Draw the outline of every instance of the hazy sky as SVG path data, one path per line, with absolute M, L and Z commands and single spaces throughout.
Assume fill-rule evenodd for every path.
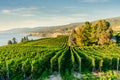
M 90 21 L 99 19 L 103 18 L 116 17 L 120 16 L 120 0 L 0 0 L 0 30 L 4 30 L 14 28 L 30 27 L 47 26 L 60 25 L 77 22 Z

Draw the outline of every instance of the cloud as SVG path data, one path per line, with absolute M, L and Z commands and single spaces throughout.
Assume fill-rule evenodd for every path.
M 71 16 L 76 17 L 87 17 L 88 15 L 89 14 L 81 13 L 74 13 L 76 14 L 71 14 Z
M 35 14 L 23 14 L 22 16 L 28 17 L 37 16 Z
M 10 14 L 11 12 L 11 10 L 10 10 L 4 9 L 6 10 L 2 10 L 1 12 L 6 14 Z
M 26 7 L 20 7 L 22 8 L 10 9 L 4 9 L 0 11 L 4 14 L 20 14 L 31 13 L 39 9 L 35 7 L 30 7 L 24 8 Z M 28 16 L 34 16 L 32 15 L 28 14 L 30 15 Z
M 85 7 L 80 6 L 82 7 L 72 6 L 63 7 L 66 9 L 84 9 Z
M 20 8 L 14 9 L 12 10 L 16 12 L 23 11 L 28 11 L 37 10 L 37 8 L 33 7 L 30 7 L 26 8 Z
M 50 15 L 50 16 L 43 17 L 45 20 L 44 19 L 42 23 L 43 23 L 43 25 L 65 25 L 65 24 L 74 23 L 74 22 L 82 22 L 82 21 L 85 21 L 85 19 L 87 18 L 88 14 L 84 14 L 84 13 L 74 13 L 74 14 L 69 14 L 69 15 Z M 46 22 L 46 23 L 45 22 Z M 45 24 L 44 24 L 45 23 Z
M 52 12 L 56 13 L 60 13 L 62 11 L 60 10 L 53 10 Z
M 7 20 L 7 21 L 3 19 L 0 24 L 1 28 L 0 26 L 0 30 L 14 28 L 30 27 L 33 28 L 31 27 L 44 26 L 50 26 L 63 25 L 70 24 L 68 23 L 81 22 L 86 21 L 86 18 L 87 14 L 81 13 L 73 13 L 75 14 L 63 15 L 53 15 L 55 14 L 51 15 L 42 16 L 38 17 L 38 15 L 36 18 L 36 15 L 34 20 L 34 18 L 30 18 L 28 19 L 25 17 L 29 16 L 27 17 L 31 16 L 35 16 L 32 14 L 24 14 L 21 16 L 26 16 L 24 17 L 26 18 L 22 17 L 24 19 L 21 19 L 11 16 L 12 17 Z
M 107 2 L 111 0 L 81 0 L 84 2 L 96 3 L 97 2 Z

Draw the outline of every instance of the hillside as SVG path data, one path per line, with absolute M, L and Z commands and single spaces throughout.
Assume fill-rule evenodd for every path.
M 26 33 L 34 31 L 41 30 L 45 28 L 48 28 L 46 27 L 37 27 L 33 28 L 16 28 L 8 30 L 2 31 L 0 31 L 1 33 L 5 32 L 3 33 Z
M 77 27 L 82 25 L 84 23 L 82 22 L 78 23 L 73 23 L 66 25 L 61 26 L 57 26 L 46 28 L 35 30 L 34 30 L 31 32 L 29 32 L 33 35 L 45 36 L 50 37 L 56 37 L 58 35 L 67 35 L 65 34 L 69 35 L 71 33 L 72 29 L 73 29 Z M 120 17 L 116 17 L 115 18 L 111 18 L 105 19 L 112 24 L 111 25 L 111 26 L 114 31 L 120 31 Z M 97 21 L 93 21 L 93 23 L 95 22 Z
M 42 26 L 42 27 L 28 28 L 18 28 L 5 31 L 6 32 L 17 32 L 18 34 L 18 32 L 22 33 L 20 32 L 25 33 L 26 33 L 39 36 L 50 37 L 56 37 L 58 35 L 69 35 L 73 29 L 77 27 L 82 25 L 84 22 L 81 22 L 77 23 L 72 23 L 67 25 L 55 26 L 50 26 L 46 27 Z M 110 18 L 106 19 L 107 21 L 111 23 L 111 26 L 114 31 L 120 31 L 120 17 L 116 17 L 114 18 Z M 95 22 L 97 21 L 93 21 L 93 23 Z
M 120 63 L 119 65 L 120 59 L 120 47 L 116 45 L 112 45 L 108 46 L 104 45 L 102 46 L 94 46 L 88 47 L 90 46 L 78 47 L 72 47 L 68 46 L 68 36 L 59 36 L 55 38 L 45 38 L 28 42 L 21 43 L 13 45 L 6 46 L 0 47 L 0 79 L 3 80 L 46 80 L 44 79 L 51 80 L 58 80 L 56 79 L 63 80 L 89 80 L 87 79 L 94 80 L 105 80 L 112 79 L 112 80 L 120 78 L 120 74 L 116 71 L 120 70 Z
M 105 80 L 112 79 L 110 80 L 119 79 L 120 77 L 120 72 L 119 74 L 120 66 L 120 46 L 119 46 L 120 39 L 120 35 L 117 35 L 116 39 L 119 39 L 116 43 L 112 43 L 108 44 L 109 40 L 107 39 L 113 34 L 110 32 L 113 32 L 110 26 L 110 23 L 104 20 L 100 20 L 102 21 L 98 21 L 98 23 L 92 25 L 90 22 L 85 22 L 85 24 L 81 26 L 83 27 L 78 27 L 76 28 L 76 32 L 71 36 L 64 35 L 60 35 L 54 38 L 44 38 L 36 40 L 33 40 L 25 42 L 21 42 L 17 44 L 8 44 L 10 45 L 0 47 L 0 79 L 3 80 L 46 80 L 44 79 L 51 80 L 58 80 L 56 79 L 63 80 L 89 80 L 87 79 L 94 80 Z M 76 38 L 75 44 L 76 43 L 78 44 L 76 45 L 69 45 L 69 43 L 70 37 Z M 98 33 L 99 39 L 96 42 L 96 37 L 95 33 Z M 83 39 L 82 42 L 83 40 L 82 46 L 80 40 L 78 39 Z M 93 36 L 88 36 L 91 34 Z M 75 33 L 79 33 L 80 34 L 77 34 Z M 73 36 L 75 35 L 74 34 L 76 35 L 78 36 Z M 99 36 L 100 33 L 101 36 Z
M 116 17 L 114 18 L 113 18 L 105 19 L 112 24 L 111 25 L 112 29 L 116 31 L 120 31 L 120 17 Z

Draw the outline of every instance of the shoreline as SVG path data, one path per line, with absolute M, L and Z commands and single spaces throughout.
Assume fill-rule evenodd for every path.
M 34 40 L 39 39 L 44 37 L 40 36 L 31 35 L 33 36 L 31 36 L 27 33 L 17 33 L 13 32 L 15 33 L 11 32 L 13 33 L 7 32 L 0 32 L 0 46 L 3 46 L 8 44 L 8 40 L 11 40 L 15 37 L 18 43 L 22 40 L 21 39 L 25 37 L 26 36 L 28 36 L 29 40 Z
M 53 38 L 58 36 L 61 35 L 69 35 L 69 33 L 62 33 L 58 32 L 50 33 L 44 33 L 34 32 L 30 32 L 29 35 L 32 36 L 45 37 L 49 38 L 47 37 L 53 37 Z

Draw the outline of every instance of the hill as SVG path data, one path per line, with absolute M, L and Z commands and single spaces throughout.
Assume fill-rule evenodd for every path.
M 46 26 L 31 28 L 18 28 L 5 31 L 6 32 L 16 32 L 19 33 L 17 32 L 21 33 L 22 32 L 23 33 L 27 33 L 33 35 L 41 36 L 46 37 L 56 37 L 58 35 L 69 35 L 73 29 L 77 27 L 82 25 L 84 22 L 79 22 L 77 23 L 73 23 L 65 25 L 57 26 L 50 26 L 46 27 Z M 116 17 L 115 18 L 111 18 L 105 19 L 112 24 L 111 25 L 111 26 L 114 31 L 120 31 L 120 17 Z M 92 23 L 96 22 L 97 21 L 92 21 Z
M 16 44 L 11 44 L 7 46 L 4 46 L 0 47 L 0 80 L 46 80 L 44 79 L 51 80 L 57 80 L 58 78 L 61 80 L 89 80 L 87 79 L 94 80 L 105 80 L 112 79 L 112 80 L 120 78 L 120 72 L 119 74 L 120 66 L 120 46 L 116 44 L 98 45 L 94 45 L 86 46 L 88 45 L 80 46 L 72 46 L 68 44 L 69 36 L 65 35 L 60 35 L 54 38 L 44 38 L 36 40 L 29 41 L 27 42 L 23 42 Z M 70 31 L 70 29 L 65 29 L 62 25 L 60 30 L 60 31 L 56 29 L 58 29 L 58 27 L 52 27 L 50 31 L 54 31 L 49 33 L 54 34 L 55 29 L 58 32 L 62 32 L 61 31 L 62 28 L 65 31 Z M 109 27 L 110 29 L 108 22 L 105 21 L 106 25 L 107 26 L 103 26 L 104 23 L 102 23 L 102 28 L 106 32 L 109 32 Z M 81 25 L 81 23 L 75 23 L 74 25 L 72 24 L 71 29 L 72 31 L 73 25 L 75 29 L 75 27 Z M 88 32 L 90 30 L 86 27 L 82 27 L 85 28 L 85 31 L 89 36 Z M 47 32 L 49 28 L 43 29 L 41 29 L 41 31 L 45 29 Z M 120 40 L 120 35 L 117 35 L 119 38 Z M 68 24 L 64 26 L 68 27 Z M 100 31 L 100 29 L 96 29 L 98 30 L 96 31 Z M 87 23 L 86 25 L 90 24 L 91 23 Z M 101 27 L 101 23 L 99 27 L 100 28 Z M 106 27 L 108 30 L 106 31 Z M 71 23 L 69 26 L 70 27 Z
M 120 17 L 117 17 L 113 18 L 106 19 L 109 23 L 110 21 L 111 26 L 114 31 L 120 31 Z
M 44 28 L 48 28 L 46 27 L 37 27 L 33 28 L 14 28 L 9 30 L 1 31 L 0 32 L 3 33 L 26 33 L 34 31 L 40 30 Z
M 56 37 L 58 35 L 69 35 L 73 29 L 77 27 L 82 25 L 84 23 L 82 22 L 78 23 L 73 23 L 66 25 L 61 26 L 57 26 L 46 28 L 35 30 L 34 30 L 31 32 L 29 32 L 33 35 L 36 35 L 50 37 Z M 104 19 L 109 22 L 110 22 L 111 26 L 114 31 L 120 31 L 120 17 L 114 17 L 116 18 L 112 18 Z M 97 21 L 92 21 L 92 23 L 96 22 Z
M 120 70 L 120 63 L 119 65 L 120 59 L 120 47 L 115 45 L 105 46 L 107 45 L 99 46 L 94 46 L 88 47 L 90 46 L 78 47 L 72 47 L 68 46 L 68 36 L 59 36 L 55 38 L 45 38 L 28 42 L 18 43 L 20 44 L 11 45 L 0 47 L 0 79 L 3 80 L 46 80 L 44 79 L 51 80 L 57 80 L 58 78 L 62 78 L 59 80 L 89 80 L 87 79 L 94 80 L 103 80 L 112 79 L 112 80 L 120 78 L 120 74 L 116 71 Z

